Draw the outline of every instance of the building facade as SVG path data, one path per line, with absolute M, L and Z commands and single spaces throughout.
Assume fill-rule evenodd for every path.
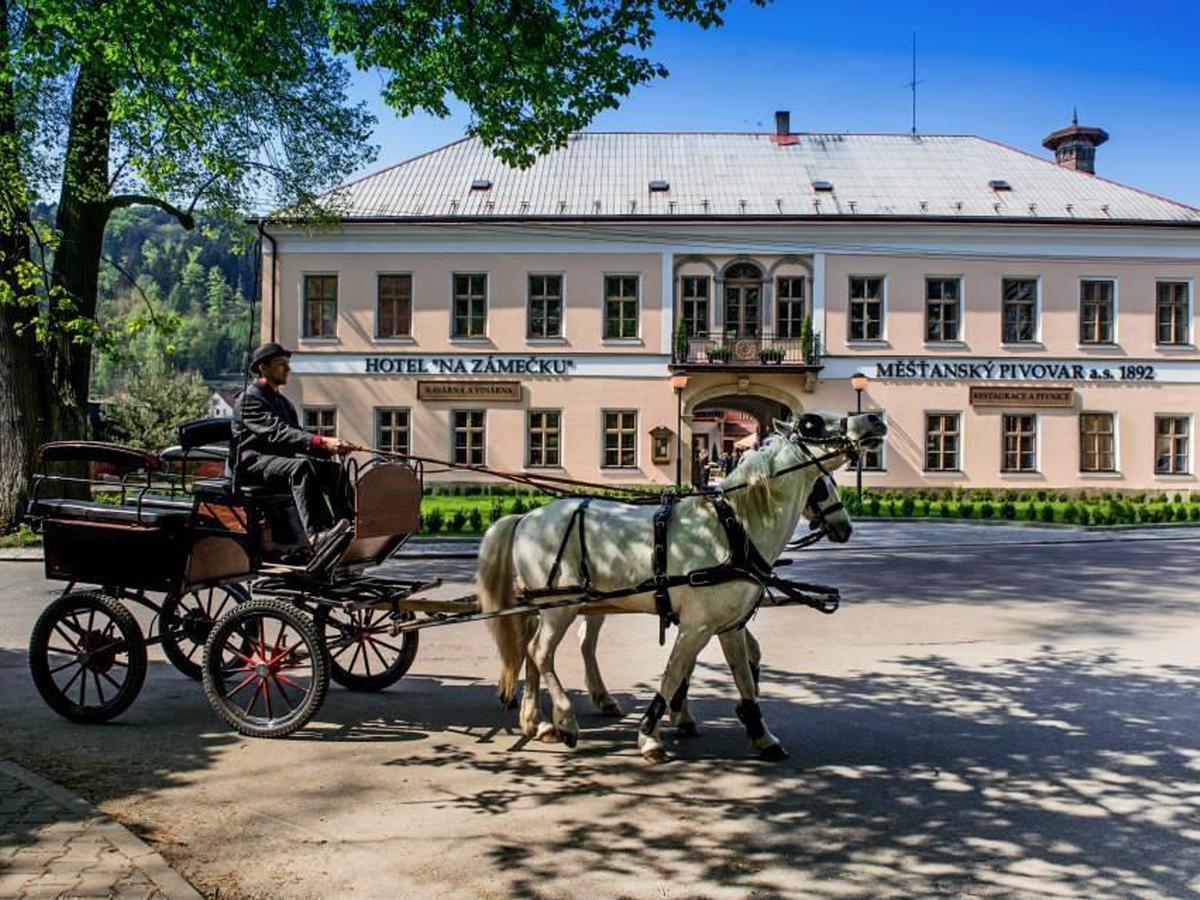
M 1200 399 L 1195 288 L 1200 269 L 1200 211 L 1098 178 L 1090 172 L 1103 132 L 1074 125 L 1047 138 L 1058 159 L 1043 159 L 975 137 L 794 134 L 782 115 L 773 134 L 582 134 L 526 171 L 507 170 L 475 140 L 465 140 L 346 186 L 326 197 L 341 223 L 325 232 L 271 221 L 264 244 L 263 332 L 296 349 L 290 393 L 311 429 L 418 455 L 615 484 L 675 481 L 677 447 L 684 481 L 711 451 L 712 422 L 724 412 L 748 414 L 764 432 L 773 420 L 803 410 L 883 410 L 889 423 L 888 445 L 865 461 L 867 486 L 988 486 L 1189 490 L 1196 482 L 1195 418 Z M 855 374 L 867 377 L 860 396 L 851 385 Z

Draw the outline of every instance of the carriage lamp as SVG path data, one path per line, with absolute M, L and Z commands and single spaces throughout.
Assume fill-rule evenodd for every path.
M 868 385 L 868 376 L 861 372 L 855 372 L 850 379 L 850 384 L 856 395 L 856 414 L 862 414 L 862 393 Z M 856 483 L 858 506 L 861 511 L 862 495 L 862 455 L 860 451 L 857 455 L 856 470 Z
M 671 377 L 670 384 L 676 395 L 677 399 L 676 455 L 676 492 L 682 491 L 682 394 L 688 383 L 689 379 L 687 375 L 678 374 Z

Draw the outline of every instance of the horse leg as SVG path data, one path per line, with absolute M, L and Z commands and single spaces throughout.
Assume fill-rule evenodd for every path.
M 596 653 L 599 636 L 605 617 L 600 615 L 585 615 L 579 630 L 580 644 L 585 667 L 585 678 L 591 700 L 603 715 L 619 719 L 623 713 L 617 701 L 609 694 L 599 669 Z
M 748 628 L 743 628 L 746 641 L 750 668 L 754 683 L 756 696 L 757 696 L 760 684 L 761 668 L 761 647 Z
M 675 726 L 677 737 L 695 737 L 699 735 L 697 724 L 690 712 L 690 707 L 688 703 L 688 691 L 694 668 L 693 660 L 693 669 L 689 671 L 677 689 L 669 704 L 669 715 L 671 723 Z
M 711 631 L 706 627 L 681 625 L 671 651 L 661 685 L 660 692 L 655 695 L 641 721 L 639 728 L 638 743 L 639 749 L 647 760 L 653 762 L 665 761 L 667 756 L 659 731 L 659 722 L 669 707 L 664 697 L 674 697 L 685 679 L 694 667 L 697 656 L 711 637 Z
M 521 700 L 519 719 L 522 735 L 531 738 L 537 736 L 542 720 L 540 697 L 540 674 L 531 652 L 527 649 L 525 664 L 525 685 Z M 526 648 L 530 648 L 539 627 L 539 618 L 531 614 L 526 620 L 525 627 Z
M 571 702 L 554 669 L 554 653 L 578 612 L 573 607 L 542 611 L 537 631 L 529 646 L 529 653 L 546 684 L 553 706 L 553 726 L 542 725 L 537 736 L 544 740 L 560 739 L 569 747 L 574 747 L 577 742 L 579 730 Z
M 752 672 L 746 631 L 742 628 L 720 634 L 720 639 L 723 651 L 730 668 L 741 699 L 735 708 L 736 715 L 746 728 L 747 734 L 764 759 L 778 761 L 787 757 L 787 753 L 781 742 L 766 727 L 757 698 L 757 690 Z

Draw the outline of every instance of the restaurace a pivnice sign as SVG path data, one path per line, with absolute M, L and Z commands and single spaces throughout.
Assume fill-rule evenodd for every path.
M 1098 364 L 1094 363 L 1049 361 L 1043 362 L 990 360 L 946 361 L 925 358 L 921 359 L 900 359 L 881 361 L 876 364 L 876 377 L 880 379 L 914 380 L 989 381 L 1156 381 L 1155 365 L 1140 363 Z

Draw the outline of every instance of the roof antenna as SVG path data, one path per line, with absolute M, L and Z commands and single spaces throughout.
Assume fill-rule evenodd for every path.
M 917 133 L 917 86 L 925 81 L 917 79 L 916 33 L 914 32 L 912 38 L 912 76 L 910 81 L 904 85 L 911 90 L 912 98 L 912 110 L 911 133 L 915 136 Z
M 1077 106 L 1073 106 L 1073 110 L 1072 123 L 1073 125 L 1078 126 L 1078 121 Z

